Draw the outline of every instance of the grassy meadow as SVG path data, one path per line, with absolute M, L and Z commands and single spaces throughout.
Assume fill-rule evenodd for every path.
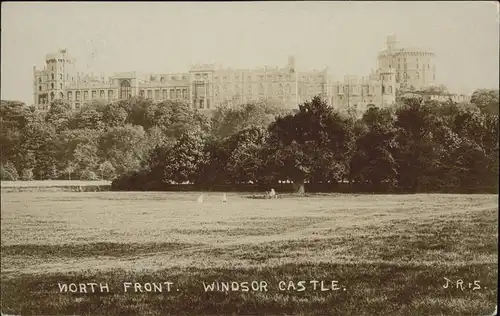
M 496 305 L 498 264 L 498 195 L 371 195 L 317 194 L 300 197 L 285 195 L 276 200 L 256 199 L 245 193 L 227 194 L 228 203 L 222 203 L 220 193 L 207 193 L 203 204 L 196 203 L 197 193 L 162 192 L 150 193 L 128 192 L 1 192 L 1 296 L 3 313 L 27 315 L 245 315 L 255 314 L 298 315 L 491 315 Z M 218 281 L 266 281 L 268 291 L 205 292 L 203 283 Z M 167 293 L 123 293 L 123 282 L 141 283 L 171 281 L 175 289 Z M 340 290 L 323 291 L 309 287 L 303 292 L 292 288 L 280 289 L 280 281 L 297 283 L 302 280 L 337 280 Z M 60 293 L 58 282 L 77 283 L 109 283 L 109 293 Z M 457 289 L 456 281 L 462 279 L 464 284 Z M 444 288 L 447 279 L 453 282 Z

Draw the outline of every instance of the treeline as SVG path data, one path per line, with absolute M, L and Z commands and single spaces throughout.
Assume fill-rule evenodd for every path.
M 71 179 L 114 179 L 113 188 L 119 190 L 160 190 L 169 188 L 173 183 L 191 183 L 200 188 L 212 188 L 223 185 L 239 185 L 251 183 L 268 187 L 282 181 L 291 181 L 296 191 L 303 192 L 305 186 L 336 190 L 340 184 L 349 186 L 351 191 L 390 192 L 495 192 L 498 184 L 498 114 L 491 111 L 493 100 L 475 97 L 483 103 L 470 104 L 440 103 L 435 101 L 423 102 L 418 94 L 406 94 L 400 97 L 402 103 L 392 109 L 381 109 L 371 105 L 361 118 L 343 115 L 330 107 L 319 97 L 300 105 L 298 111 L 286 111 L 275 105 L 262 102 L 242 105 L 236 108 L 220 108 L 210 114 L 190 110 L 186 104 L 166 101 L 156 104 L 149 100 L 139 98 L 108 104 L 95 103 L 77 111 L 71 111 L 64 103 L 55 103 L 45 115 L 15 102 L 2 103 L 2 179 Z

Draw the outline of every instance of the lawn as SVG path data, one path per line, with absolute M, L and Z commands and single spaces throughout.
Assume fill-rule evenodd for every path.
M 32 192 L 28 193 L 2 193 L 1 216 L 1 284 L 2 312 L 10 314 L 35 315 L 180 315 L 272 314 L 278 315 L 490 315 L 495 308 L 497 295 L 498 231 L 498 195 L 370 195 L 317 194 L 304 197 L 284 196 L 276 200 L 252 199 L 249 194 L 228 194 L 228 203 L 222 203 L 220 193 L 208 193 L 203 204 L 195 203 L 198 193 L 74 192 Z M 253 291 L 205 291 L 203 285 L 214 281 L 265 282 L 266 287 Z M 61 293 L 58 283 L 91 283 L 107 283 L 110 292 L 88 293 Z M 171 292 L 146 292 L 145 284 L 167 282 L 173 283 Z M 143 293 L 124 292 L 124 282 L 139 283 Z M 325 288 L 312 286 L 311 281 L 325 281 Z M 299 281 L 307 286 L 300 292 Z M 333 290 L 331 281 L 337 281 Z

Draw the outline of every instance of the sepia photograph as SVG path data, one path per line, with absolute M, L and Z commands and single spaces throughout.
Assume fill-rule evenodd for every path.
M 1 3 L 0 187 L 1 191 L 1 316 L 50 315 L 186 315 L 497 316 L 498 275 L 499 175 L 499 72 L 500 4 L 496 1 L 304 1 L 178 2 L 11 2 Z

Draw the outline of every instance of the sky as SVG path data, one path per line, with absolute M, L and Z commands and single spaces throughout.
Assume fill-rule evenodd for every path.
M 114 72 L 135 71 L 149 73 L 186 72 L 194 63 L 214 63 L 233 68 L 250 68 L 268 66 L 286 66 L 288 55 L 294 55 L 298 70 L 321 69 L 328 66 L 334 78 L 339 80 L 348 74 L 364 76 L 377 67 L 377 53 L 385 48 L 386 37 L 394 33 L 403 46 L 428 48 L 436 54 L 436 78 L 439 84 L 445 84 L 451 92 L 470 93 L 478 88 L 499 88 L 499 5 L 497 1 L 457 2 L 336 2 L 298 2 L 120 2 L 2 2 L 1 13 L 1 99 L 33 103 L 33 67 L 43 68 L 46 54 L 65 48 L 77 61 L 77 68 L 81 71 L 110 74 Z

